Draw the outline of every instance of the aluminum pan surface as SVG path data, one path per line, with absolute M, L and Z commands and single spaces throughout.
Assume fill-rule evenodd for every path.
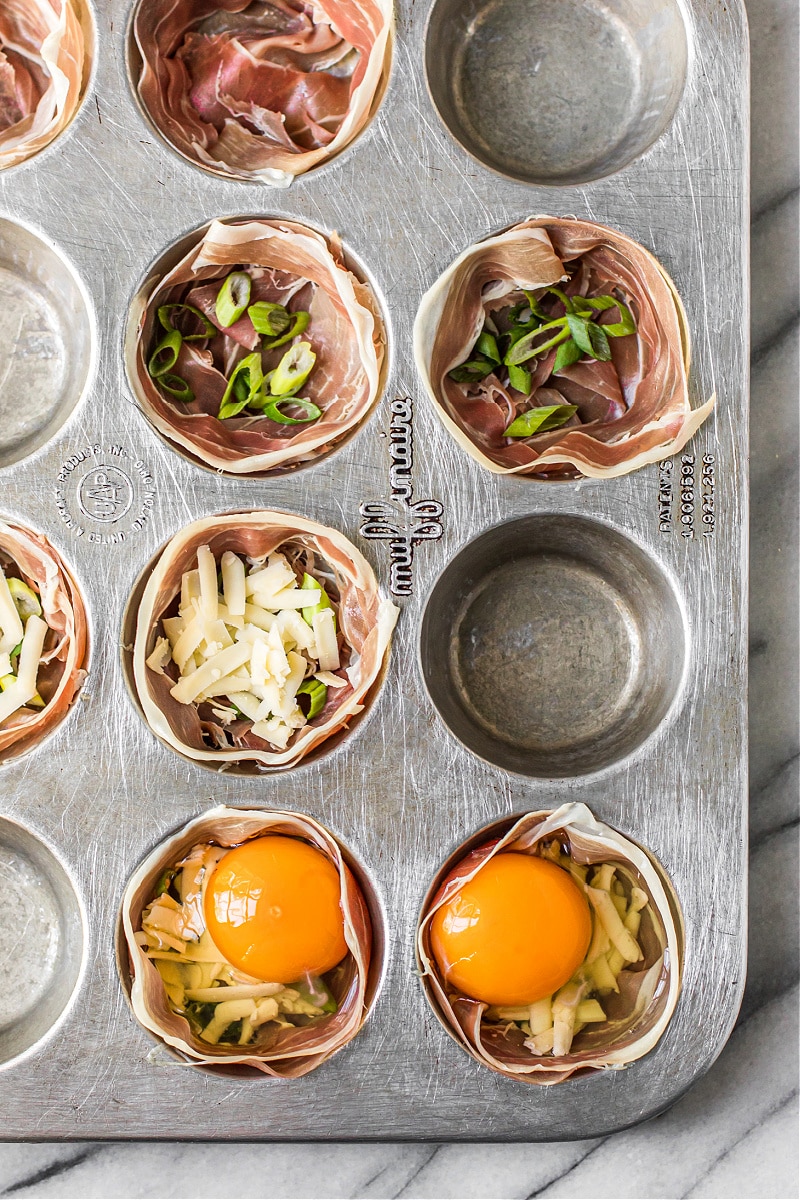
M 87 596 L 93 629 L 93 668 L 82 700 L 44 749 L 0 769 L 1 809 L 55 845 L 73 874 L 90 918 L 88 969 L 67 1019 L 36 1053 L 0 1072 L 4 1138 L 396 1138 L 555 1139 L 596 1136 L 652 1115 L 670 1104 L 717 1056 L 732 1026 L 744 982 L 746 793 L 747 263 L 747 34 L 742 6 L 701 0 L 690 5 L 695 59 L 677 120 L 650 153 L 623 172 L 591 186 L 549 190 L 506 182 L 473 162 L 450 140 L 432 109 L 421 74 L 425 6 L 401 3 L 392 82 L 376 122 L 340 159 L 281 192 L 206 177 L 164 147 L 144 122 L 124 73 L 127 5 L 115 0 L 98 12 L 99 61 L 88 99 L 69 133 L 30 163 L 0 176 L 0 210 L 46 234 L 77 266 L 95 305 L 101 346 L 95 386 L 48 448 L 0 474 L 3 514 L 45 530 L 72 564 Z M 265 779 L 220 778 L 185 762 L 157 742 L 136 713 L 123 685 L 118 645 L 122 608 L 139 571 L 167 536 L 196 516 L 247 506 L 283 507 L 339 527 L 367 554 L 386 586 L 390 571 L 387 545 L 360 537 L 360 504 L 390 499 L 387 429 L 395 396 L 414 400 L 414 498 L 440 502 L 443 536 L 420 542 L 413 557 L 413 595 L 404 601 L 388 681 L 371 718 L 345 747 L 307 768 Z M 412 367 L 411 328 L 419 297 L 457 253 L 476 239 L 535 212 L 572 213 L 619 227 L 655 250 L 686 301 L 694 342 L 692 403 L 717 391 L 718 408 L 687 449 L 695 458 L 694 539 L 681 537 L 679 502 L 673 498 L 667 532 L 659 531 L 659 466 L 613 481 L 550 485 L 490 476 L 467 458 L 434 419 Z M 308 1078 L 287 1084 L 219 1079 L 168 1062 L 131 1017 L 116 976 L 114 922 L 126 878 L 155 841 L 213 803 L 286 807 L 309 812 L 345 840 L 376 880 L 388 918 L 390 963 L 376 1011 L 354 1043 Z M 473 1063 L 441 1030 L 413 973 L 413 928 L 427 884 L 446 856 L 479 826 L 508 813 L 579 799 L 657 854 L 684 903 L 687 943 L 683 997 L 657 1050 L 627 1070 L 541 1090 L 510 1082 Z M 514 777 L 475 759 L 449 736 L 428 702 L 415 661 L 422 601 L 439 572 L 461 545 L 492 523 L 534 510 L 585 514 L 612 523 L 651 550 L 685 596 L 692 650 L 688 678 L 677 710 L 631 759 L 598 775 L 552 783 Z M 388 309 L 395 368 L 385 397 L 367 426 L 341 451 L 312 469 L 271 481 L 236 481 L 214 476 L 184 461 L 157 438 L 134 404 L 122 369 L 121 338 L 130 297 L 150 262 L 184 232 L 215 216 L 261 211 L 336 229 L 371 271 Z M 99 520 L 80 511 L 78 484 L 99 465 L 113 465 L 130 479 L 131 507 L 118 520 Z M 704 454 L 714 457 L 714 533 L 702 537 L 700 471 Z

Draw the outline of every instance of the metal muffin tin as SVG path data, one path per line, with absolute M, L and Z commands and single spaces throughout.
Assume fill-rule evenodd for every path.
M 35 159 L 0 176 L 0 288 L 4 323 L 21 312 L 13 288 L 50 300 L 40 345 L 10 340 L 1 393 L 2 515 L 45 532 L 73 567 L 88 604 L 93 649 L 90 677 L 67 719 L 43 746 L 0 770 L 0 864 L 21 909 L 37 917 L 41 934 L 14 950 L 20 931 L 7 904 L 0 915 L 0 984 L 19 995 L 17 1033 L 0 1036 L 3 1138 L 550 1139 L 597 1136 L 649 1117 L 671 1104 L 715 1059 L 735 1021 L 745 971 L 748 63 L 745 16 L 740 0 L 561 2 L 572 26 L 549 33 L 538 5 L 472 5 L 456 32 L 431 19 L 430 87 L 451 126 L 443 89 L 469 118 L 483 61 L 502 146 L 494 163 L 473 137 L 467 153 L 440 122 L 424 78 L 427 5 L 400 2 L 392 79 L 378 116 L 349 149 L 284 192 L 215 178 L 181 160 L 156 137 L 137 106 L 126 73 L 128 4 L 107 0 L 97 12 L 96 67 L 82 110 L 66 133 Z M 590 218 L 619 228 L 650 247 L 673 277 L 686 304 L 695 349 L 690 385 L 694 405 L 716 391 L 718 408 L 682 454 L 617 480 L 554 484 L 489 475 L 454 444 L 435 418 L 412 367 L 411 328 L 420 296 L 460 250 L 486 235 L 542 211 Z M 576 799 L 654 853 L 676 885 L 686 924 L 684 994 L 657 1050 L 627 1069 L 543 1089 L 512 1082 L 481 1068 L 447 1038 L 414 975 L 414 931 L 421 901 L 440 864 L 476 829 L 508 814 L 554 806 Z M 373 1015 L 351 1045 L 304 1080 L 224 1079 L 174 1062 L 132 1019 L 118 976 L 114 944 L 120 896 L 135 865 L 166 834 L 215 803 L 295 809 L 312 815 L 342 838 L 373 882 L 386 914 L 387 972 Z M 120 650 L 123 610 L 141 570 L 171 533 L 198 516 L 257 506 L 293 510 L 341 529 L 365 552 L 402 607 L 386 683 L 367 719 L 329 755 L 295 770 L 259 778 L 213 775 L 169 751 L 147 729 L 126 692 Z M 165 445 L 140 414 L 124 375 L 121 340 L 131 297 L 153 261 L 188 231 L 213 218 L 257 212 L 337 231 L 371 276 L 387 312 L 392 370 L 382 402 L 358 435 L 316 466 L 271 480 L 236 480 L 204 471 Z M 451 564 L 465 545 L 491 528 L 483 568 L 514 571 L 517 557 L 503 525 L 533 521 L 545 538 L 521 546 L 553 595 L 568 598 L 575 581 L 578 610 L 559 623 L 535 586 L 516 593 L 537 607 L 543 654 L 552 668 L 564 653 L 573 699 L 551 669 L 549 716 L 561 749 L 502 754 L 484 729 L 503 707 L 455 727 L 430 667 L 449 647 L 419 640 L 424 602 L 435 581 L 452 588 L 451 616 L 465 619 L 465 577 Z M 616 733 L 591 719 L 603 699 L 604 654 L 628 720 Z M 501 127 L 500 91 L 514 104 L 514 73 L 529 63 L 551 83 L 521 92 L 513 122 Z M 50 361 L 52 413 L 35 416 L 38 388 L 19 387 L 32 362 Z M 602 647 L 585 691 L 570 648 L 581 630 Z M 670 63 L 661 84 L 640 63 L 648 37 Z M 624 706 L 636 656 L 651 699 Z M 582 145 L 606 99 L 604 125 L 593 155 Z M 507 38 L 508 59 L 493 55 L 492 24 Z M 546 105 L 556 79 L 567 109 Z M 524 106 L 542 139 L 524 137 Z M 594 104 L 589 121 L 575 121 L 576 105 Z M 524 608 L 510 614 L 523 634 Z M 547 717 L 547 686 L 536 701 Z

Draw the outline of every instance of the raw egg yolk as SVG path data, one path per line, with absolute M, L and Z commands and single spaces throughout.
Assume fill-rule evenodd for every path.
M 211 874 L 204 901 L 206 927 L 215 944 L 231 965 L 260 980 L 287 984 L 298 980 L 307 973 L 321 975 L 338 964 L 347 953 L 340 897 L 340 877 L 335 867 L 321 852 L 301 840 L 279 835 L 267 835 L 247 842 L 225 854 Z
M 521 853 L 503 852 L 495 855 L 436 912 L 431 923 L 432 952 L 450 988 L 476 1000 L 499 1006 L 523 1006 L 552 994 L 569 980 L 585 958 L 591 937 L 592 925 L 587 899 L 568 873 L 550 861 Z

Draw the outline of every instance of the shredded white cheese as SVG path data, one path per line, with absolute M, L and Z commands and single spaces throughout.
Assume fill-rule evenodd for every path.
M 308 722 L 297 701 L 297 692 L 306 679 L 316 679 L 327 688 L 345 688 L 348 681 L 332 673 L 341 667 L 335 613 L 321 583 L 300 588 L 293 568 L 279 551 L 250 566 L 235 553 L 224 551 L 218 567 L 209 546 L 200 546 L 197 555 L 198 568 L 187 571 L 182 577 L 179 614 L 162 620 L 163 638 L 159 638 L 146 663 L 154 670 L 162 669 L 170 659 L 177 665 L 181 677 L 170 690 L 173 698 L 186 705 L 224 697 L 252 724 L 253 733 L 283 750 L 294 732 Z M 224 725 L 231 722 L 226 709 L 214 708 L 215 714 L 225 713 Z

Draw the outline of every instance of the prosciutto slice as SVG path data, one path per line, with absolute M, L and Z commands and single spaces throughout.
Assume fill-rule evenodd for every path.
M 127 370 L 145 414 L 160 433 L 210 467 L 239 475 L 286 471 L 324 455 L 360 424 L 375 406 L 383 383 L 385 336 L 377 302 L 370 288 L 345 267 L 340 242 L 294 222 L 260 220 L 240 223 L 213 222 L 195 247 L 164 278 L 148 284 L 134 301 L 126 339 Z M 163 331 L 156 318 L 159 305 L 188 301 L 213 317 L 213 302 L 222 280 L 233 270 L 246 268 L 252 279 L 252 299 L 269 301 L 310 313 L 311 321 L 303 337 L 311 341 L 317 360 L 303 395 L 323 410 L 319 420 L 301 425 L 281 425 L 258 413 L 220 420 L 217 415 L 226 384 L 225 376 L 214 364 L 212 352 L 197 342 L 184 343 L 175 371 L 191 386 L 196 399 L 188 404 L 162 393 L 147 371 L 148 358 Z M 224 332 L 243 350 L 252 349 L 244 325 L 254 334 L 248 317 Z
M 371 1000 L 368 985 L 372 946 L 372 928 L 367 905 L 334 837 L 312 818 L 282 811 L 238 810 L 220 806 L 207 811 L 155 848 L 129 880 L 122 902 L 121 913 L 131 972 L 130 1002 L 136 1019 L 150 1032 L 177 1051 L 186 1062 L 211 1066 L 239 1064 L 275 1077 L 296 1078 L 305 1075 L 347 1044 L 358 1032 L 367 1017 Z M 162 978 L 134 937 L 141 928 L 142 912 L 153 897 L 162 871 L 178 862 L 198 843 L 212 843 L 222 847 L 232 847 L 268 833 L 301 838 L 323 853 L 336 868 L 341 884 L 340 897 L 348 955 L 335 973 L 336 1012 L 317 1019 L 307 1025 L 273 1032 L 267 1039 L 246 1048 L 221 1043 L 212 1047 L 195 1036 L 186 1018 L 175 1013 L 169 1005 Z
M 535 811 L 515 820 L 504 836 L 470 851 L 425 906 L 417 933 L 417 957 L 428 999 L 448 1031 L 477 1061 L 506 1076 L 529 1083 L 551 1085 L 569 1078 L 606 1069 L 621 1069 L 651 1051 L 665 1031 L 677 1003 L 681 982 L 684 933 L 680 907 L 664 872 L 649 854 L 607 825 L 597 821 L 585 805 L 572 802 L 554 811 Z M 579 864 L 615 863 L 618 875 L 646 893 L 650 900 L 643 911 L 638 940 L 644 955 L 641 961 L 629 964 L 618 976 L 619 994 L 602 998 L 609 1019 L 583 1029 L 575 1036 L 568 1056 L 536 1055 L 523 1045 L 523 1031 L 483 1019 L 488 1005 L 446 989 L 431 950 L 430 927 L 434 913 L 490 860 L 502 851 L 533 854 L 539 846 L 554 838 L 560 839 L 572 859 Z
M 685 312 L 675 287 L 654 256 L 626 235 L 591 222 L 545 216 L 529 219 L 464 251 L 423 297 L 415 323 L 414 343 L 416 363 L 438 416 L 455 439 L 473 458 L 495 473 L 532 475 L 543 478 L 616 477 L 678 452 L 712 412 L 714 397 L 695 410 L 689 404 L 687 378 L 691 350 Z M 555 352 L 526 364 L 533 372 L 533 404 L 578 404 L 580 419 L 561 428 L 523 438 L 504 437 L 510 418 L 506 393 L 498 404 L 499 383 L 492 374 L 479 383 L 457 384 L 447 373 L 467 359 L 488 315 L 524 299 L 524 292 L 559 284 L 586 297 L 619 292 L 635 317 L 636 334 L 611 339 L 611 362 L 581 361 L 553 375 Z
M 143 105 L 160 132 L 181 154 L 201 166 L 231 178 L 256 179 L 278 187 L 289 186 L 293 178 L 339 153 L 362 129 L 379 106 L 388 78 L 391 52 L 392 10 L 390 0 L 143 0 L 138 5 L 133 28 L 142 60 L 137 89 Z
M 85 53 L 86 37 L 82 23 L 89 20 L 79 0 L 5 0 L 0 9 L 0 168 L 17 165 L 41 151 L 66 127 L 74 115 L 82 95 L 88 70 Z
M 28 751 L 50 734 L 65 716 L 86 677 L 85 667 L 88 654 L 88 621 L 82 598 L 73 576 L 45 536 L 0 520 L 0 563 L 7 578 L 18 577 L 37 593 L 42 609 L 42 616 L 48 627 L 37 677 L 38 691 L 45 703 L 43 708 L 22 707 L 0 724 L 0 761 L 7 761 Z
M 355 547 L 339 532 L 294 514 L 268 511 L 224 514 L 196 521 L 176 534 L 162 551 L 144 590 L 137 617 L 133 656 L 135 686 L 146 720 L 155 734 L 179 753 L 222 769 L 234 762 L 252 762 L 262 769 L 293 766 L 344 727 L 370 702 L 372 689 L 381 676 L 399 609 L 379 594 L 377 581 L 371 567 Z M 258 560 L 279 549 L 283 554 L 303 554 L 305 571 L 332 584 L 338 593 L 339 624 L 348 656 L 349 687 L 331 691 L 323 711 L 294 734 L 284 751 L 276 751 L 266 741 L 250 733 L 243 744 L 226 748 L 223 727 L 201 717 L 196 706 L 183 704 L 173 698 L 170 691 L 174 681 L 146 664 L 161 630 L 161 621 L 179 596 L 183 572 L 196 567 L 197 549 L 207 544 L 218 563 L 226 550 Z

